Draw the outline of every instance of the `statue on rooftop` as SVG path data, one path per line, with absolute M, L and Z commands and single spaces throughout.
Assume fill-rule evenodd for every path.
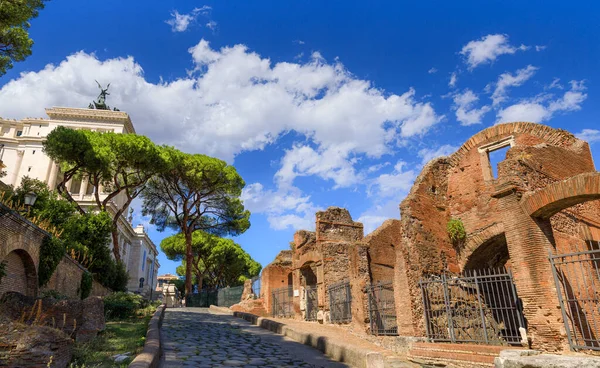
M 110 83 L 108 83 L 107 87 L 103 88 L 100 83 L 96 80 L 96 84 L 97 83 L 100 90 L 100 93 L 98 97 L 97 101 L 92 101 L 92 103 L 90 103 L 88 107 L 91 109 L 106 110 L 110 110 L 110 108 L 106 103 L 106 96 L 111 94 L 108 93 L 108 88 L 110 87 Z M 119 109 L 115 108 L 114 107 L 114 111 L 120 111 Z

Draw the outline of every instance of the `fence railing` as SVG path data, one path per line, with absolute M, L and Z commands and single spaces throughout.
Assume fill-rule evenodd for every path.
M 350 284 L 348 280 L 344 280 L 328 287 L 330 310 L 330 318 L 332 323 L 340 323 L 349 322 L 352 320 L 351 309 L 351 300 L 352 302 Z
M 261 275 L 259 275 L 257 276 L 252 278 L 252 291 L 255 299 L 257 299 L 261 297 Z
M 188 294 L 186 297 L 186 307 L 198 307 L 207 308 L 211 305 L 218 305 L 218 290 L 201 290 L 201 292 L 197 293 Z
M 466 271 L 458 276 L 443 274 L 439 276 L 432 276 L 419 282 L 421 288 L 424 308 L 424 312 L 428 338 L 434 341 L 445 342 L 457 342 L 480 343 L 495 345 L 521 344 L 522 337 L 520 328 L 526 328 L 520 302 L 517 296 L 511 272 L 503 268 L 475 270 Z
M 375 335 L 398 335 L 398 329 L 397 324 L 395 304 L 393 284 L 391 280 L 386 282 L 378 282 L 367 287 L 369 306 L 370 323 L 371 333 Z
M 288 318 L 293 316 L 293 289 L 290 285 L 289 287 L 278 288 L 272 290 L 272 308 L 271 313 L 273 317 Z
M 574 349 L 581 349 L 600 350 L 600 250 L 597 242 L 589 242 L 588 249 L 566 254 L 550 255 L 549 259 L 551 263 L 566 331 L 570 346 Z
M 218 306 L 229 307 L 240 302 L 243 291 L 243 286 L 238 286 L 236 287 L 228 287 L 219 289 L 218 294 Z

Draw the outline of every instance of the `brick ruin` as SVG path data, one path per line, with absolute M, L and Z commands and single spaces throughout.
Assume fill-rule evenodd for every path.
M 581 265 L 584 275 L 571 277 L 561 272 L 555 280 L 548 254 L 563 254 L 582 251 L 597 251 L 600 233 L 600 173 L 596 172 L 588 144 L 566 131 L 531 123 L 509 123 L 490 127 L 473 136 L 452 155 L 435 159 L 428 163 L 417 178 L 410 192 L 400 205 L 401 219 L 388 221 L 364 238 L 362 223 L 354 222 L 347 210 L 335 207 L 316 213 L 316 231 L 300 230 L 294 235 L 293 250 L 281 252 L 263 271 L 261 295 L 266 313 L 270 314 L 273 307 L 272 290 L 291 284 L 292 318 L 308 320 L 307 290 L 315 289 L 319 322 L 328 323 L 330 310 L 328 290 L 331 285 L 345 281 L 350 284 L 352 323 L 368 332 L 370 319 L 367 286 L 383 282 L 393 282 L 397 336 L 427 337 L 429 327 L 424 316 L 424 297 L 419 282 L 430 275 L 459 275 L 465 272 L 472 274 L 498 268 L 510 270 L 526 324 L 522 344 L 548 352 L 569 350 L 568 331 L 563 318 L 576 318 L 581 328 L 585 316 L 598 317 L 598 305 L 585 304 L 578 309 L 580 316 L 572 317 L 562 312 L 558 297 L 577 285 L 598 304 L 594 287 L 600 284 L 600 276 L 590 281 L 585 267 L 599 270 L 593 260 Z M 447 225 L 451 219 L 460 219 L 467 235 L 459 241 L 450 241 Z M 508 148 L 495 174 L 490 159 L 490 151 Z M 570 331 L 575 336 L 580 335 L 597 344 L 599 331 L 587 326 L 587 331 Z M 487 328 L 503 328 L 502 321 L 492 323 Z M 489 314 L 488 321 L 494 318 L 487 308 L 482 314 Z M 473 297 L 463 288 L 466 300 Z M 567 288 L 557 287 L 559 279 Z

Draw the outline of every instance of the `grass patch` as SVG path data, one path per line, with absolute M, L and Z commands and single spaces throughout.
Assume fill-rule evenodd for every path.
M 127 367 L 132 360 L 142 351 L 147 330 L 148 323 L 151 317 L 150 314 L 146 316 L 116 321 L 110 321 L 106 322 L 106 329 L 90 342 L 84 343 L 76 343 L 75 345 L 72 363 L 72 367 L 83 366 L 92 368 L 119 367 Z M 118 365 L 111 359 L 114 355 L 126 353 L 130 352 L 132 357 Z

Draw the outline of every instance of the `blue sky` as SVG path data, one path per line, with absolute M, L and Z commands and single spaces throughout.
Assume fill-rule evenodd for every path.
M 332 205 L 346 207 L 370 232 L 387 218 L 399 218 L 398 205 L 427 160 L 453 151 L 476 132 L 499 122 L 533 121 L 568 130 L 590 142 L 596 162 L 600 162 L 599 150 L 600 26 L 596 16 L 600 10 L 596 2 L 531 1 L 427 1 L 415 2 L 381 1 L 373 3 L 346 1 L 163 1 L 127 2 L 112 0 L 95 3 L 54 0 L 32 21 L 33 55 L 0 78 L 0 116 L 7 118 L 45 117 L 43 108 L 53 106 L 85 107 L 98 93 L 94 78 L 105 84 L 111 82 L 109 104 L 129 113 L 138 132 L 160 143 L 172 144 L 185 151 L 210 154 L 234 164 L 246 182 L 245 203 L 252 213 L 250 230 L 235 239 L 265 267 L 280 250 L 287 249 L 296 229 L 314 227 L 314 212 Z M 161 255 L 161 273 L 174 272 L 176 265 Z M 157 246 L 167 234 L 148 229 Z M 145 223 L 138 210 L 135 221 Z

